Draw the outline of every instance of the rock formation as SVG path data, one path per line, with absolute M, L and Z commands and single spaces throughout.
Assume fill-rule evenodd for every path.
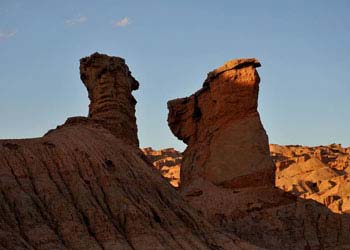
M 99 54 L 94 54 L 81 60 L 81 77 L 88 89 L 91 104 L 88 118 L 80 117 L 71 118 L 63 125 L 49 132 L 41 138 L 17 140 L 0 140 L 0 249 L 95 249 L 252 249 L 256 247 L 240 240 L 232 234 L 220 232 L 212 226 L 184 201 L 178 193 L 156 170 L 151 168 L 147 160 L 137 146 L 138 143 L 134 111 L 135 101 L 130 92 L 137 89 L 137 82 L 131 75 L 123 59 Z
M 139 83 L 133 77 L 124 59 L 117 57 L 110 57 L 106 55 L 95 53 L 92 56 L 80 59 L 80 76 L 88 91 L 90 101 L 89 110 L 89 118 L 99 122 L 115 136 L 125 141 L 138 146 L 137 128 L 135 114 L 135 109 L 136 101 L 131 92 L 138 89 Z
M 269 156 L 268 140 L 265 131 L 262 126 L 257 109 L 258 92 L 260 79 L 255 68 L 261 65 L 256 59 L 240 59 L 228 62 L 214 71 L 210 72 L 201 89 L 190 97 L 178 99 L 168 102 L 169 115 L 168 120 L 170 129 L 177 137 L 189 145 L 184 153 L 184 161 L 181 174 L 181 181 L 184 189 L 196 180 L 202 178 L 217 185 L 235 188 L 250 186 L 274 186 L 274 174 L 273 163 Z
M 145 155 L 157 170 L 159 170 L 163 177 L 167 179 L 171 185 L 175 187 L 179 187 L 180 181 L 180 167 L 182 160 L 182 154 L 174 149 L 175 148 L 171 148 L 163 149 L 158 151 L 154 150 L 150 147 L 142 149 L 142 150 Z
M 242 59 L 229 62 L 210 73 L 201 90 L 189 97 L 169 102 L 169 124 L 174 134 L 188 145 L 183 157 L 183 166 L 181 170 L 181 187 L 177 191 L 150 163 L 155 160 L 159 169 L 164 169 L 172 164 L 170 157 L 182 158 L 173 150 L 160 151 L 147 158 L 138 147 L 135 107 L 136 102 L 131 93 L 138 88 L 138 83 L 132 76 L 123 59 L 96 53 L 81 60 L 81 78 L 87 88 L 91 103 L 88 117 L 71 117 L 63 124 L 40 138 L 15 140 L 0 140 L 0 249 L 77 249 L 231 249 L 350 249 L 350 215 L 332 213 L 328 208 L 314 201 L 301 199 L 275 187 L 275 167 L 269 155 L 268 139 L 260 121 L 257 106 L 259 78 L 256 69 L 261 64 L 255 59 Z M 299 154 L 283 153 L 278 148 L 273 158 L 298 162 Z M 333 178 L 333 173 L 347 172 L 348 167 L 340 169 L 331 166 L 331 171 L 324 171 L 322 175 Z M 343 159 L 339 148 L 336 158 L 328 158 L 330 165 Z M 321 151 L 321 160 L 316 157 L 307 167 L 311 167 L 325 158 Z M 284 167 L 285 163 L 277 164 L 278 171 L 289 169 Z M 333 205 L 337 197 L 333 196 L 326 201 Z M 160 158 L 166 155 L 170 158 L 164 161 Z M 145 153 L 150 155 L 151 149 L 145 149 Z M 315 186 L 305 182 L 312 190 Z
M 273 144 L 270 147 L 271 154 L 276 164 L 276 186 L 287 192 L 291 192 L 295 195 L 303 198 L 315 200 L 326 206 L 334 212 L 339 213 L 350 213 L 350 148 L 343 148 L 338 144 L 334 144 L 326 146 L 308 147 L 298 145 L 292 146 L 281 146 Z
M 168 103 L 169 114 L 168 118 L 169 126 L 175 136 L 184 141 L 188 146 L 183 155 L 183 163 L 181 169 L 181 193 L 186 200 L 213 224 L 237 235 L 243 239 L 264 248 L 271 249 L 345 249 L 350 247 L 350 227 L 350 218 L 345 215 L 334 214 L 322 205 L 313 201 L 298 198 L 275 187 L 275 167 L 269 154 L 269 148 L 267 136 L 261 124 L 257 110 L 257 105 L 259 77 L 255 68 L 261 65 L 256 59 L 239 59 L 227 63 L 223 66 L 209 73 L 201 89 L 190 97 L 173 100 Z

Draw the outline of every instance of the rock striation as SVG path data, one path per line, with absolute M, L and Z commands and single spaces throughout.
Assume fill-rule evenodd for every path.
M 334 212 L 339 213 L 350 213 L 350 148 L 344 148 L 337 144 L 333 144 L 326 146 L 309 147 L 297 145 L 282 146 L 273 144 L 270 147 L 271 154 L 276 165 L 276 186 L 287 192 L 290 192 L 297 196 L 307 199 L 311 199 L 319 202 L 327 207 Z
M 258 249 L 233 235 L 215 228 L 185 202 L 178 192 L 154 169 L 150 168 L 149 163 L 137 146 L 138 142 L 137 136 L 134 109 L 136 103 L 130 92 L 137 89 L 137 82 L 131 75 L 123 59 L 99 54 L 94 54 L 81 60 L 81 77 L 88 90 L 91 103 L 88 118 L 82 117 L 69 118 L 65 124 L 49 132 L 41 138 L 17 140 L 0 140 L 0 249 L 35 249 L 39 250 L 66 249 L 153 249 Z
M 274 174 L 273 163 L 269 155 L 268 140 L 257 111 L 258 92 L 260 79 L 256 69 L 261 64 L 255 59 L 238 59 L 226 63 L 217 69 L 209 73 L 201 89 L 189 97 L 168 101 L 169 114 L 168 119 L 169 126 L 175 136 L 184 141 L 188 146 L 184 153 L 184 160 L 181 175 L 182 185 L 184 189 L 200 177 L 216 185 L 236 188 L 250 186 L 274 186 Z
M 139 83 L 135 80 L 130 71 L 123 58 L 115 57 L 110 57 L 103 54 L 96 53 L 88 57 L 80 59 L 80 77 L 87 89 L 90 101 L 89 110 L 89 118 L 99 122 L 115 136 L 122 139 L 126 142 L 138 146 L 137 128 L 135 114 L 135 109 L 136 101 L 131 93 L 139 88 Z
M 268 139 L 260 121 L 257 109 L 257 103 L 259 84 L 259 78 L 256 68 L 261 64 L 255 59 L 239 59 L 231 61 L 209 73 L 201 89 L 189 97 L 178 99 L 168 102 L 169 113 L 168 118 L 169 127 L 174 134 L 188 145 L 183 155 L 183 162 L 181 168 L 181 182 L 180 191 L 185 200 L 212 223 L 218 227 L 235 234 L 255 245 L 269 249 L 346 249 L 350 247 L 349 228 L 350 218 L 346 215 L 335 214 L 320 204 L 314 201 L 301 199 L 275 187 L 275 167 L 269 153 Z

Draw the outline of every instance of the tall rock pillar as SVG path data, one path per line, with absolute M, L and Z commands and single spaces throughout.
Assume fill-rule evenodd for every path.
M 103 54 L 95 53 L 90 56 L 80 59 L 80 72 L 81 78 L 88 91 L 88 95 L 90 100 L 89 111 L 89 118 L 99 122 L 106 128 L 112 132 L 112 134 L 128 143 L 138 146 L 137 127 L 136 123 L 135 110 L 136 101 L 131 92 L 138 89 L 139 83 L 135 80 L 130 71 L 123 58 L 115 57 L 111 57 Z
M 274 166 L 269 154 L 268 138 L 261 123 L 257 107 L 260 78 L 255 68 L 261 65 L 256 59 L 239 59 L 230 61 L 209 73 L 201 89 L 189 97 L 173 100 L 168 102 L 169 115 L 168 122 L 172 131 L 177 137 L 185 142 L 188 146 L 184 154 L 184 160 L 181 171 L 181 184 L 185 188 L 200 177 L 218 186 L 233 188 L 239 188 L 261 186 L 274 186 Z

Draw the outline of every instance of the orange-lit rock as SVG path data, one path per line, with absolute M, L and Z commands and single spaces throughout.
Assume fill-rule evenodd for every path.
M 257 110 L 257 102 L 259 77 L 255 68 L 261 65 L 254 59 L 242 59 L 230 62 L 210 73 L 202 88 L 190 97 L 173 100 L 168 103 L 169 113 L 168 120 L 170 128 L 174 134 L 188 145 L 183 155 L 183 163 L 181 169 L 181 193 L 191 206 L 195 208 L 213 224 L 237 235 L 241 238 L 260 247 L 268 249 L 347 249 L 350 245 L 350 217 L 346 215 L 335 214 L 322 205 L 314 201 L 299 198 L 275 187 L 275 167 L 270 156 L 267 136 L 261 124 Z
M 326 146 L 308 147 L 298 145 L 282 146 L 272 144 L 270 147 L 271 154 L 277 167 L 276 174 L 276 186 L 286 191 L 303 198 L 316 200 L 326 206 L 334 212 L 341 213 L 350 213 L 350 152 L 349 148 L 343 148 L 338 144 L 334 144 Z
M 174 149 L 172 148 L 163 149 L 158 151 L 154 150 L 150 147 L 142 149 L 142 150 L 149 160 L 154 166 L 155 168 L 159 170 L 162 176 L 166 178 L 173 187 L 178 187 L 180 183 L 180 167 L 182 160 L 182 154 Z
M 168 103 L 169 114 L 168 119 L 169 125 L 172 131 L 177 137 L 185 142 L 188 146 L 184 153 L 184 160 L 181 175 L 182 186 L 185 188 L 192 183 L 193 179 L 202 178 L 216 185 L 221 185 L 234 188 L 249 186 L 274 186 L 274 172 L 273 163 L 269 156 L 268 140 L 257 111 L 258 92 L 260 79 L 255 68 L 261 65 L 256 59 L 239 59 L 231 61 L 209 73 L 201 89 L 189 97 L 173 100 Z

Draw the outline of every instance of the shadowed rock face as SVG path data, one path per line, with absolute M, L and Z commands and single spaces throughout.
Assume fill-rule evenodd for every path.
M 117 57 L 110 57 L 106 55 L 96 53 L 88 57 L 80 59 L 80 69 L 81 79 L 87 88 L 90 101 L 89 110 L 89 118 L 100 121 L 106 128 L 112 132 L 114 136 L 132 144 L 138 146 L 137 128 L 135 114 L 135 109 L 136 101 L 131 92 L 138 89 L 139 83 L 133 77 L 124 59 Z
M 51 131 L 41 138 L 18 140 L 0 140 L 0 249 L 37 249 L 41 250 L 64 249 L 153 249 L 256 249 L 251 245 L 245 243 L 232 234 L 219 232 L 184 201 L 181 197 L 156 170 L 151 168 L 148 162 L 138 147 L 134 109 L 135 102 L 130 92 L 138 87 L 137 81 L 133 79 L 123 59 L 99 54 L 94 54 L 81 60 L 81 76 L 88 89 L 91 102 L 90 107 L 89 118 L 79 117 L 69 118 L 65 124 Z
M 261 65 L 256 59 L 239 59 L 228 62 L 214 71 L 210 72 L 201 89 L 189 97 L 168 101 L 169 114 L 168 119 L 169 127 L 176 136 L 185 142 L 188 146 L 184 153 L 184 160 L 182 166 L 181 181 L 184 188 L 199 177 L 209 181 L 215 184 L 234 188 L 249 186 L 274 186 L 274 176 L 273 163 L 269 156 L 268 139 L 259 117 L 257 110 L 259 83 L 260 79 L 255 68 Z

